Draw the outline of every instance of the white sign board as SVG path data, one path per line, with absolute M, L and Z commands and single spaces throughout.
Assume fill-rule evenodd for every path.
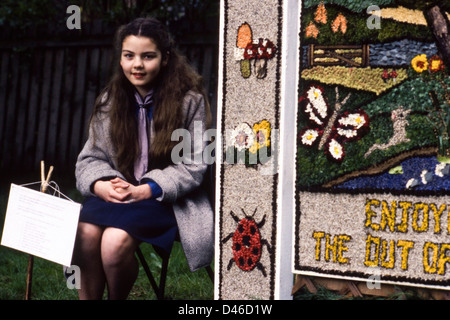
M 9 197 L 1 243 L 3 245 L 66 266 L 70 266 L 72 257 L 78 221 L 81 205 L 77 203 L 43 193 L 27 188 L 12 184 Z
M 449 290 L 450 272 L 448 271 L 450 263 L 450 196 L 422 196 L 380 193 L 349 194 L 345 193 L 300 192 L 300 201 L 295 230 L 295 272 L 301 274 L 367 281 L 376 276 L 380 283 L 402 284 Z

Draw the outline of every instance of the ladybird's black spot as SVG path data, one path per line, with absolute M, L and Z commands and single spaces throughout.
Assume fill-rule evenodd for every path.
M 254 255 L 258 255 L 259 253 L 259 249 L 256 247 L 255 246 L 252 250 L 252 254 Z
M 244 266 L 245 262 L 243 257 L 239 257 L 238 261 L 237 262 L 238 265 L 240 266 Z
M 248 266 L 252 267 L 250 266 L 253 266 L 253 262 L 252 258 L 248 258 L 248 262 L 247 260 Z
M 240 232 L 238 233 L 243 233 L 244 229 L 242 224 L 239 224 L 237 230 Z
M 241 249 L 241 244 L 237 243 L 235 243 L 235 247 L 233 248 L 237 251 L 240 251 Z
M 250 236 L 243 236 L 242 241 L 244 246 L 249 247 L 250 245 Z
M 256 228 L 253 226 L 251 226 L 250 228 L 250 232 L 253 236 L 256 232 Z

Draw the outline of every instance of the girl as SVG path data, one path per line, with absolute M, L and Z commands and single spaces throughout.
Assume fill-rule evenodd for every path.
M 77 160 L 76 169 L 77 189 L 86 197 L 82 208 L 74 253 L 73 264 L 80 266 L 81 280 L 80 299 L 101 299 L 106 285 L 109 299 L 126 299 L 138 275 L 138 263 L 135 257 L 135 250 L 142 240 L 169 252 L 175 239 L 179 235 L 191 272 L 211 264 L 213 253 L 213 213 L 205 192 L 200 188 L 207 165 L 203 162 L 185 161 L 175 164 L 171 159 L 172 148 L 179 142 L 171 140 L 172 131 L 180 128 L 186 129 L 194 139 L 202 139 L 203 135 L 194 136 L 194 123 L 198 132 L 199 122 L 204 131 L 207 127 L 210 116 L 209 106 L 201 84 L 201 78 L 186 62 L 174 47 L 167 30 L 159 21 L 149 18 L 140 18 L 119 29 L 116 35 L 117 67 L 111 80 L 96 102 L 89 126 L 89 137 Z M 182 156 L 197 159 L 202 150 L 193 149 L 198 144 L 191 141 L 192 150 Z

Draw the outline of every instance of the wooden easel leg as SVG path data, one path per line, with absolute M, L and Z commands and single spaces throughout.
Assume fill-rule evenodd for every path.
M 25 299 L 27 300 L 31 300 L 31 295 L 32 279 L 34 260 L 34 256 L 30 255 L 29 258 L 27 272 L 27 281 L 26 294 Z M 54 167 L 50 165 L 49 171 L 47 175 L 47 177 L 45 177 L 45 166 L 44 161 L 41 161 L 41 192 L 45 193 L 52 174 Z
M 32 281 L 32 277 L 34 261 L 34 256 L 30 255 L 29 257 L 27 273 L 27 281 L 26 294 L 25 299 L 27 300 L 31 300 L 31 295 Z

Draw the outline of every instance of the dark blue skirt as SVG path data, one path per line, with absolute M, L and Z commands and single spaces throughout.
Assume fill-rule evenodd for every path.
M 178 230 L 176 220 L 171 205 L 152 199 L 137 202 L 122 204 L 107 202 L 97 197 L 90 197 L 85 199 L 80 214 L 79 221 L 106 227 L 114 227 L 124 230 L 136 239 L 145 242 L 169 252 L 170 252 Z

